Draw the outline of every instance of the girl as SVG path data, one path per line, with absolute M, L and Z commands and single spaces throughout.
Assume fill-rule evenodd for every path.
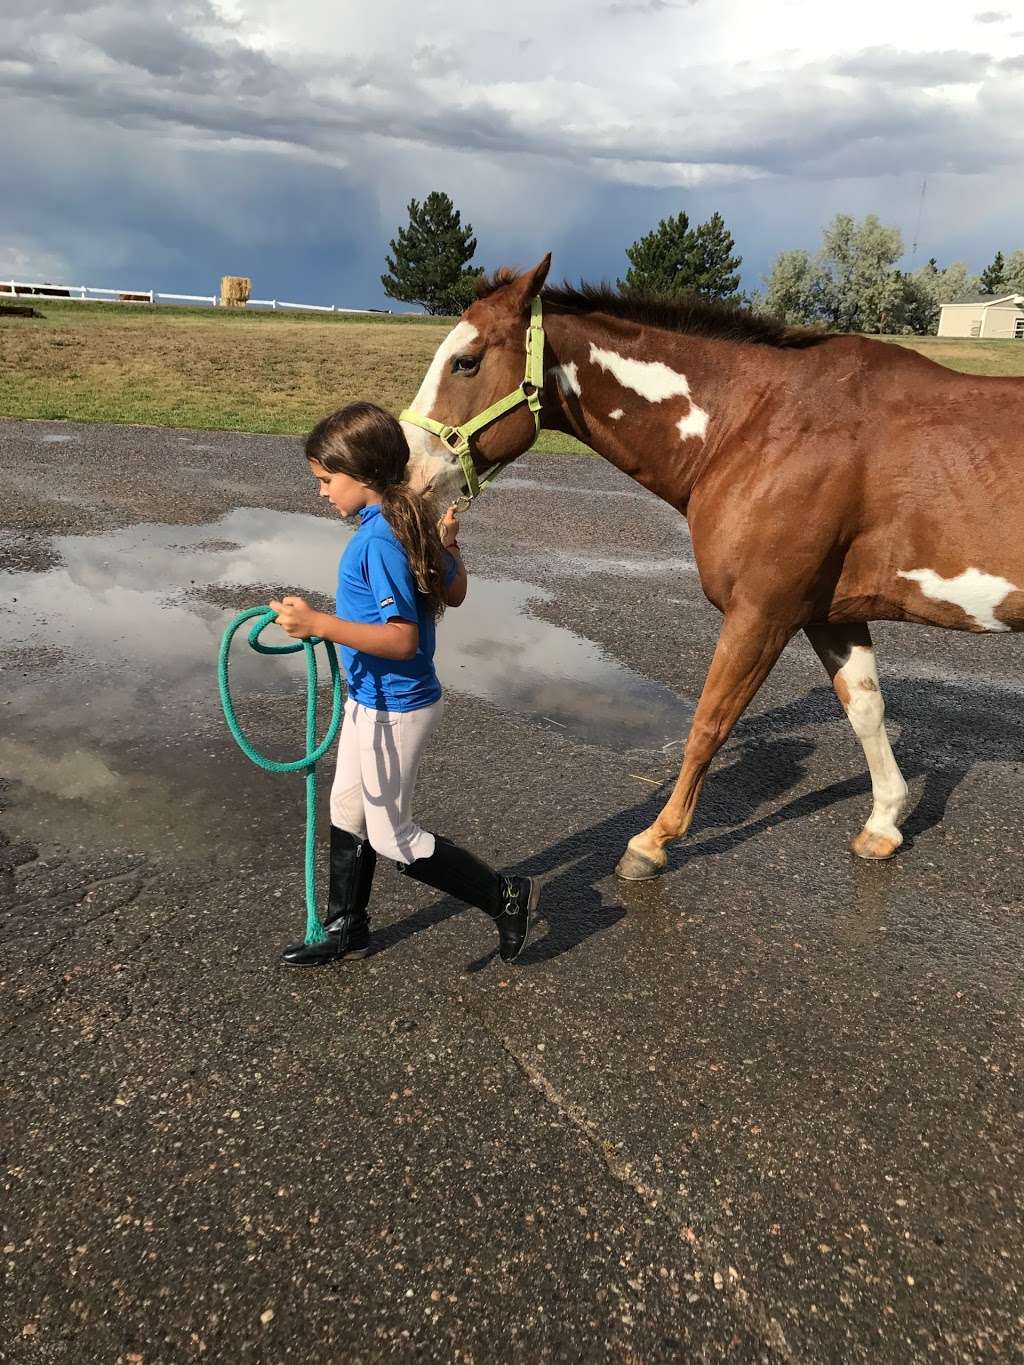
M 395 860 L 402 873 L 481 909 L 497 922 L 501 960 L 512 961 L 523 951 L 540 891 L 533 879 L 496 872 L 472 854 L 415 824 L 410 811 L 420 757 L 443 714 L 442 690 L 434 668 L 435 622 L 447 606 L 458 607 L 466 596 L 467 578 L 457 541 L 458 523 L 451 509 L 441 523 L 442 543 L 429 501 L 412 490 L 406 479 L 409 449 L 399 421 L 374 404 L 355 402 L 320 420 L 306 441 L 305 452 L 320 492 L 345 519 L 359 513 L 359 527 L 340 559 L 335 616 L 316 612 L 299 596 L 270 602 L 285 633 L 297 639 L 315 635 L 340 645 L 348 686 L 331 799 L 329 898 L 325 943 L 288 945 L 281 956 L 288 965 L 310 966 L 368 954 L 370 937 L 367 910 L 377 853 Z

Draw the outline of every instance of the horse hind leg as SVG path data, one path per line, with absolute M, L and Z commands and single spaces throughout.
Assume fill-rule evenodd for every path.
M 879 860 L 890 858 L 904 841 L 898 826 L 905 808 L 908 788 L 894 757 L 884 726 L 884 704 L 879 684 L 872 641 L 867 624 L 852 625 L 807 627 L 805 633 L 829 674 L 838 697 L 863 748 L 872 783 L 873 807 L 865 826 L 851 843 L 851 851 L 864 859 Z

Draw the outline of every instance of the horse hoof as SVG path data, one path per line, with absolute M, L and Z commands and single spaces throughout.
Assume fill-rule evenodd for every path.
M 641 881 L 655 878 L 663 871 L 667 863 L 667 857 L 663 853 L 661 862 L 628 846 L 615 868 L 615 875 L 622 880 L 633 881 Z
M 861 831 L 851 844 L 851 852 L 862 859 L 876 861 L 887 860 L 895 854 L 901 843 L 901 839 L 872 832 L 865 829 Z

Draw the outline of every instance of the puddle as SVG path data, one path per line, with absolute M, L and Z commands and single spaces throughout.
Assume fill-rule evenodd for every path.
M 60 662 L 30 684 L 8 680 L 3 699 L 5 741 L 0 742 L 0 762 L 19 782 L 18 805 L 61 793 L 103 801 L 113 797 L 112 755 L 137 746 L 170 755 L 182 738 L 203 733 L 211 714 L 219 714 L 215 680 L 216 657 L 224 627 L 236 612 L 197 598 L 196 593 L 254 584 L 251 605 L 267 598 L 267 585 L 293 585 L 302 592 L 332 592 L 340 552 L 353 530 L 338 522 L 301 514 L 242 508 L 202 527 L 143 525 L 97 536 L 54 537 L 52 545 L 62 562 L 49 572 L 3 574 L 5 610 L 0 610 L 0 650 L 23 652 L 41 647 L 59 651 Z M 487 700 L 566 734 L 613 750 L 660 749 L 683 734 L 692 713 L 689 703 L 620 664 L 594 643 L 532 616 L 529 603 L 550 595 L 530 583 L 473 578 L 467 603 L 447 613 L 438 633 L 437 666 L 445 688 Z M 296 734 L 300 733 L 305 670 L 302 654 L 268 660 L 250 651 L 240 633 L 231 657 L 234 695 L 287 696 L 296 700 Z

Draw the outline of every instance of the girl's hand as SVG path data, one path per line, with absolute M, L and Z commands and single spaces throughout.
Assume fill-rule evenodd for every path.
M 460 526 L 456 510 L 457 504 L 451 504 L 438 524 L 438 529 L 442 544 L 446 549 L 456 543 Z
M 319 614 L 302 597 L 287 596 L 280 601 L 272 600 L 269 605 L 277 614 L 276 624 L 288 635 L 293 638 L 302 639 L 317 634 L 316 625 Z

